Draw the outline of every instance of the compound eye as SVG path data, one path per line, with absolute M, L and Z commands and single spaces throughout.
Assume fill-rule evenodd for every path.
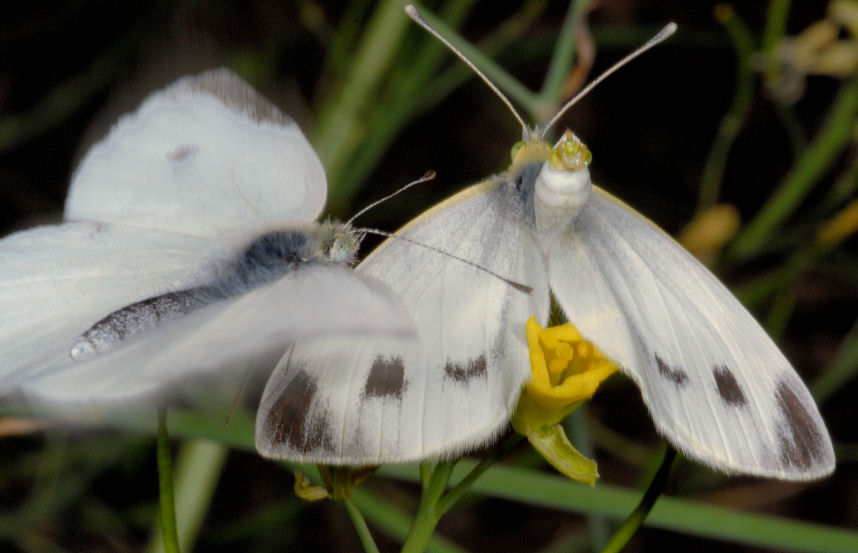
M 350 235 L 346 233 L 338 233 L 334 238 L 329 254 L 331 260 L 338 263 L 350 263 L 353 259 L 358 245 L 356 240 Z

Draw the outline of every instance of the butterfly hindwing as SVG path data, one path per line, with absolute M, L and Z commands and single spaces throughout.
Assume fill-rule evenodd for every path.
M 832 445 L 812 398 L 792 367 L 758 323 L 716 278 L 680 246 L 641 215 L 603 191 L 597 190 L 548 254 L 551 288 L 572 323 L 635 380 L 659 430 L 688 456 L 725 471 L 795 479 L 811 479 L 829 473 L 834 463 Z
M 534 313 L 544 322 L 547 315 L 548 297 L 544 260 L 527 223 L 526 209 L 513 182 L 500 178 L 473 187 L 428 211 L 395 234 L 404 239 L 390 238 L 358 267 L 358 273 L 381 277 L 402 299 L 419 329 L 416 339 L 375 338 L 369 339 L 331 337 L 297 345 L 281 360 L 264 393 L 257 420 L 257 446 L 265 455 L 317 462 L 356 464 L 411 460 L 428 457 L 449 457 L 492 440 L 505 425 L 529 371 L 523 324 Z M 536 288 L 531 296 L 487 271 Z M 469 261 L 474 265 L 418 245 L 428 245 Z

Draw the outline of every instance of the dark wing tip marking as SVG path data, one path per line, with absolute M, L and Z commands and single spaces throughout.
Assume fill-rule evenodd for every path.
M 401 400 L 407 385 L 404 375 L 405 370 L 403 360 L 400 356 L 396 355 L 387 358 L 380 355 L 377 355 L 374 360 L 363 390 L 363 397 L 393 397 Z
M 182 83 L 191 93 L 202 93 L 214 95 L 225 107 L 236 113 L 243 114 L 258 123 L 266 122 L 283 126 L 292 124 L 291 120 L 280 111 L 276 106 L 256 92 L 249 84 L 228 70 L 220 69 L 207 71 Z
M 725 365 L 716 365 L 713 369 L 713 374 L 717 387 L 718 392 L 721 398 L 727 405 L 739 407 L 745 406 L 748 402 L 742 389 L 729 367 Z
M 785 466 L 793 466 L 803 469 L 810 469 L 817 461 L 821 461 L 825 458 L 824 445 L 825 441 L 824 436 L 811 414 L 787 382 L 782 380 L 778 385 L 775 395 L 775 399 L 782 416 L 782 423 L 778 428 L 778 437 L 781 463 Z
M 467 360 L 464 362 L 455 362 L 448 359 L 444 367 L 445 378 L 454 380 L 456 382 L 465 384 L 476 378 L 485 378 L 487 374 L 486 356 L 483 354 L 475 359 Z
M 304 370 L 299 370 L 274 403 L 266 416 L 266 426 L 271 429 L 272 445 L 287 444 L 288 448 L 303 453 L 333 449 L 328 425 L 326 417 L 312 416 L 311 409 L 313 400 L 318 389 L 315 379 L 311 378 Z
M 659 374 L 663 377 L 671 382 L 678 387 L 682 388 L 688 384 L 689 380 L 688 373 L 680 366 L 671 367 L 657 354 L 654 355 Z

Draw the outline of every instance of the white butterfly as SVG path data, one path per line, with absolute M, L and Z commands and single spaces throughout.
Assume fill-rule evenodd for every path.
M 87 153 L 74 175 L 66 204 L 64 223 L 17 232 L 0 241 L 0 392 L 21 391 L 41 404 L 81 406 L 124 403 L 171 390 L 170 383 L 272 355 L 271 366 L 296 339 L 331 332 L 408 332 L 412 327 L 407 311 L 395 294 L 371 275 L 358 275 L 349 267 L 363 234 L 347 225 L 314 222 L 326 200 L 326 181 L 321 163 L 295 123 L 228 70 L 216 70 L 180 80 L 151 96 L 133 113 L 122 117 L 107 136 Z
M 536 132 L 527 134 L 524 146 L 510 170 L 469 188 L 422 214 L 395 234 L 473 261 L 484 270 L 401 240 L 389 239 L 358 266 L 357 272 L 384 280 L 403 299 L 416 323 L 419 337 L 408 340 L 386 337 L 325 338 L 296 344 L 280 362 L 267 385 L 257 416 L 256 442 L 263 455 L 331 464 L 376 464 L 455 456 L 493 441 L 507 424 L 530 372 L 524 325 L 532 314 L 543 326 L 548 319 L 550 289 L 571 323 L 637 383 L 659 431 L 688 456 L 723 471 L 799 480 L 822 477 L 834 469 L 832 444 L 811 396 L 786 359 L 756 321 L 707 269 L 642 215 L 591 183 L 586 164 L 576 170 L 554 167 L 546 161 L 550 148 Z M 533 287 L 533 294 L 523 293 L 490 272 Z

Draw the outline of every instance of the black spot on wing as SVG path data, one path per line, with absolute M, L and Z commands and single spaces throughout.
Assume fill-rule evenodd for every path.
M 679 388 L 685 387 L 688 383 L 689 379 L 688 375 L 682 367 L 676 366 L 671 368 L 658 354 L 654 355 L 659 374 L 663 377 L 671 382 Z
M 778 434 L 780 458 L 783 465 L 807 469 L 814 465 L 814 461 L 822 461 L 825 455 L 824 448 L 825 439 L 822 432 L 815 422 L 813 417 L 787 382 L 781 381 L 776 390 L 775 399 L 782 416 L 782 422 L 778 427 Z
M 718 392 L 722 400 L 729 405 L 739 407 L 747 405 L 747 400 L 743 392 L 741 387 L 730 368 L 725 365 L 716 365 L 713 370 L 713 374 L 717 387 Z
M 467 383 L 473 379 L 478 378 L 485 378 L 487 373 L 486 357 L 484 353 L 477 358 L 460 362 L 456 362 L 448 360 L 444 367 L 445 378 L 454 380 L 459 383 Z
M 307 453 L 322 450 L 333 450 L 329 427 L 326 417 L 313 416 L 311 409 L 313 400 L 318 390 L 315 380 L 303 370 L 299 370 L 279 396 L 267 414 L 265 423 L 270 430 L 272 445 L 286 444 L 289 449 L 303 453 Z
M 364 397 L 393 397 L 401 400 L 407 383 L 404 377 L 404 364 L 402 358 L 396 355 L 386 358 L 378 354 L 374 360 L 368 377 L 364 387 L 363 394 Z
M 175 165 L 183 164 L 191 160 L 195 156 L 199 149 L 198 146 L 186 144 L 187 145 L 182 145 L 176 148 L 167 154 L 168 161 Z

